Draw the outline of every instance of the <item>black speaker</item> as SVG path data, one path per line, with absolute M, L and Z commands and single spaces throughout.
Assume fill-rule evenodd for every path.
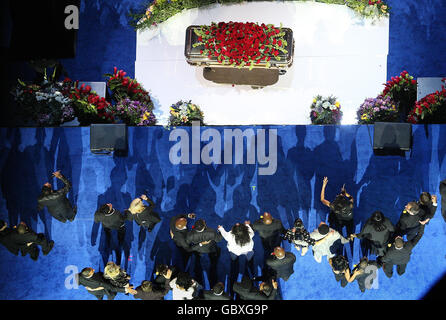
M 374 125 L 374 134 L 373 149 L 376 151 L 393 151 L 410 151 L 412 144 L 412 128 L 411 124 L 405 123 L 398 123 L 376 122 Z
M 125 124 L 92 124 L 90 127 L 90 149 L 92 153 L 97 154 L 110 154 L 113 152 L 118 156 L 125 156 L 127 153 L 128 144 L 127 139 L 127 128 Z

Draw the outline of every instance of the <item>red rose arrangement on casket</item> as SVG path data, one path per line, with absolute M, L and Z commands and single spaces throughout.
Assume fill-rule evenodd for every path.
M 261 25 L 250 22 L 243 23 L 231 21 L 227 23 L 223 22 L 213 23 L 209 26 L 202 26 L 194 30 L 195 33 L 198 37 L 198 42 L 194 43 L 193 47 L 202 46 L 201 55 L 210 59 L 216 56 L 219 63 L 241 68 L 248 65 L 250 70 L 256 65 L 262 63 L 269 69 L 271 59 L 280 60 L 280 52 L 287 54 L 286 46 L 287 42 L 284 37 L 285 33 L 282 29 L 282 25 L 278 28 L 270 24 L 266 25 L 262 23 Z

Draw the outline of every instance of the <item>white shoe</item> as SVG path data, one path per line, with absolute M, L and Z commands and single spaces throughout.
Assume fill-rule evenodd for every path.
M 322 257 L 315 257 L 317 256 L 314 257 L 317 262 L 320 263 L 321 263 Z

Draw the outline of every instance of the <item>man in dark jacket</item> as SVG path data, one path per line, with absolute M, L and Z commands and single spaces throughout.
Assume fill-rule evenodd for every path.
M 436 212 L 438 204 L 437 203 L 437 196 L 435 195 L 431 195 L 431 194 L 427 192 L 423 192 L 420 196 L 420 198 L 418 202 L 419 205 L 422 210 L 423 215 L 421 216 L 422 224 L 427 224 L 434 216 Z
M 419 241 L 423 235 L 425 226 L 423 225 L 420 229 L 417 235 L 411 240 L 404 242 L 402 237 L 398 236 L 388 250 L 381 260 L 383 264 L 383 270 L 387 277 L 391 278 L 393 274 L 393 266 L 397 264 L 397 271 L 398 275 L 404 274 L 408 263 L 410 259 L 411 254 L 414 247 Z
M 119 211 L 114 208 L 110 202 L 101 206 L 94 216 L 94 222 L 97 223 L 101 222 L 106 234 L 108 243 L 110 242 L 111 234 L 111 230 L 117 230 L 119 243 L 121 244 L 124 242 L 125 232 L 125 225 L 126 217 Z
M 148 300 L 164 300 L 164 296 L 168 293 L 170 289 L 169 286 L 170 280 L 172 276 L 172 271 L 168 269 L 166 274 L 164 283 L 162 288 L 158 288 L 151 283 L 153 282 L 147 281 L 143 281 L 140 286 L 136 288 L 137 293 L 134 296 L 135 299 Z
M 353 274 L 358 270 L 362 270 L 363 272 L 356 276 L 355 280 L 357 281 L 360 291 L 364 293 L 366 289 L 371 289 L 374 281 L 377 277 L 377 273 L 379 266 L 377 262 L 373 260 L 368 260 L 368 257 L 364 257 L 357 266 L 353 270 Z
M 221 282 L 219 282 L 213 286 L 212 290 L 203 290 L 203 296 L 204 300 L 232 300 L 231 296 L 224 292 L 224 284 Z
M 286 282 L 294 272 L 293 268 L 296 258 L 294 254 L 290 252 L 286 252 L 283 248 L 279 247 L 275 247 L 273 252 L 271 256 L 266 260 L 266 265 L 273 270 L 273 273 L 276 278 L 281 278 Z
M 261 218 L 255 221 L 252 225 L 252 229 L 258 232 L 261 239 L 265 254 L 265 257 L 271 253 L 274 248 L 281 245 L 281 234 L 285 232 L 286 230 L 280 220 L 273 218 L 271 214 L 266 211 Z
M 155 270 L 155 274 L 156 276 L 153 282 L 153 285 L 158 289 L 164 289 L 166 284 L 166 280 L 174 279 L 175 279 L 180 271 L 179 269 L 174 266 L 170 266 L 165 264 L 160 264 L 156 266 Z M 168 279 L 167 278 L 168 274 L 171 274 L 170 278 Z M 169 280 L 167 283 L 170 282 Z
M 52 186 L 49 182 L 45 183 L 43 187 L 40 195 L 38 199 L 38 211 L 42 210 L 46 206 L 50 214 L 56 219 L 61 222 L 65 223 L 67 220 L 72 221 L 75 219 L 77 208 L 75 207 L 73 208 L 70 203 L 66 196 L 69 191 L 71 187 L 71 183 L 60 173 L 60 171 L 53 172 L 53 176 L 59 179 L 64 183 L 64 187 L 58 191 L 53 190 Z
M 94 295 L 98 300 L 102 300 L 104 295 L 107 295 L 108 300 L 113 300 L 118 292 L 129 293 L 133 295 L 137 293 L 132 286 L 126 287 L 116 287 L 110 284 L 103 276 L 103 272 L 97 272 L 92 268 L 84 268 L 78 275 L 78 284 L 84 286 L 90 294 Z
M 407 235 L 407 240 L 410 241 L 416 237 L 419 232 L 421 226 L 425 224 L 421 217 L 425 215 L 425 213 L 416 202 L 409 202 L 405 207 L 396 226 L 396 234 L 400 236 Z
M 220 249 L 217 245 L 217 242 L 221 241 L 223 238 L 221 234 L 215 230 L 207 227 L 205 220 L 201 219 L 197 219 L 195 223 L 193 229 L 187 233 L 186 238 L 186 243 L 190 246 L 196 257 L 196 263 L 195 261 L 196 268 L 200 262 L 200 258 L 202 254 L 208 254 L 210 261 L 209 283 L 212 287 L 217 281 L 217 267 L 218 259 L 220 255 Z
M 233 291 L 238 294 L 239 298 L 242 300 L 275 300 L 277 293 L 277 282 L 272 279 L 272 286 L 266 282 L 262 282 L 258 289 L 253 285 L 253 281 L 248 277 L 244 275 L 241 282 L 237 282 L 233 284 Z
M 446 222 L 446 179 L 442 181 L 441 180 L 439 188 L 441 197 L 441 210 L 444 221 Z
M 21 251 L 22 256 L 26 256 L 29 252 L 31 259 L 36 260 L 38 259 L 39 253 L 38 245 L 42 246 L 42 252 L 45 256 L 51 251 L 54 246 L 54 241 L 49 241 L 45 238 L 44 234 L 38 234 L 36 233 L 28 227 L 26 225 L 23 221 L 15 228 L 15 232 L 11 234 L 12 240 L 11 240 L 14 244 Z
M 157 223 L 161 222 L 161 219 L 157 212 L 154 211 L 155 203 L 149 198 L 145 194 L 140 197 L 133 200 L 128 210 L 126 210 L 126 216 L 127 220 L 131 221 L 135 221 L 138 225 L 144 228 L 147 228 L 148 232 L 151 232 Z M 148 206 L 143 205 L 143 200 L 147 201 L 150 205 Z
M 17 256 L 19 252 L 19 247 L 14 243 L 13 239 L 13 235 L 16 231 L 10 228 L 9 228 L 6 222 L 2 220 L 0 220 L 0 244 L 2 244 L 6 249 L 12 253 Z
M 195 213 L 191 213 L 189 214 L 180 214 L 173 217 L 170 222 L 170 235 L 175 244 L 179 250 L 182 257 L 183 266 L 183 270 L 184 270 L 190 257 L 192 252 L 192 248 L 188 244 L 186 240 L 188 232 L 187 225 L 187 219 L 195 219 Z

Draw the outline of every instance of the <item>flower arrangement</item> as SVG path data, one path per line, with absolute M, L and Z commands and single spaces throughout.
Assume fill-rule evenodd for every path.
M 222 4 L 240 3 L 246 0 L 150 0 L 145 4 L 143 9 L 136 13 L 130 13 L 130 17 L 132 18 L 131 24 L 136 29 L 145 29 L 163 22 L 186 9 L 195 8 L 217 3 Z M 331 3 L 345 5 L 349 7 L 363 17 L 374 19 L 389 15 L 390 8 L 384 0 L 318 0 L 316 1 L 329 4 Z M 306 0 L 293 0 L 296 1 L 308 1 Z M 250 0 L 253 1 L 263 1 L 261 0 Z
M 408 122 L 415 124 L 418 123 L 446 123 L 446 90 L 445 85 L 442 85 L 442 91 L 437 91 L 428 95 L 415 103 L 415 107 L 410 111 L 408 118 Z M 446 77 L 441 80 L 446 84 Z
M 289 52 L 284 48 L 288 45 L 284 37 L 285 33 L 280 26 L 278 29 L 271 24 L 266 25 L 262 23 L 261 25 L 250 22 L 244 23 L 231 21 L 227 23 L 223 22 L 213 23 L 209 26 L 202 26 L 198 29 L 193 29 L 198 38 L 198 42 L 193 44 L 193 47 L 201 46 L 203 50 L 200 50 L 201 55 L 208 58 L 217 57 L 218 62 L 222 64 L 227 64 L 231 66 L 241 68 L 248 65 L 251 71 L 255 64 L 266 63 L 266 68 L 270 67 L 270 61 L 272 57 L 280 61 L 280 52 L 285 53 Z
M 357 118 L 359 124 L 372 124 L 378 121 L 391 122 L 397 121 L 399 117 L 397 106 L 390 96 L 379 96 L 376 98 L 368 98 L 362 103 L 357 112 Z
M 310 117 L 313 124 L 340 124 L 342 117 L 341 105 L 334 96 L 324 97 L 317 95 L 313 100 L 311 107 Z
M 92 91 L 90 86 L 82 84 L 79 88 L 79 81 L 74 82 L 67 77 L 64 81 L 64 87 L 63 94 L 71 100 L 73 105 L 75 114 L 79 121 L 80 125 L 89 125 L 92 123 L 104 123 L 114 122 L 114 118 L 111 109 L 111 104 L 104 98 L 97 95 L 96 92 Z
M 387 82 L 383 91 L 380 95 L 384 97 L 389 95 L 396 104 L 400 114 L 402 114 L 402 118 L 406 118 L 408 114 L 410 109 L 414 106 L 416 100 L 417 94 L 417 81 L 405 70 L 400 73 L 400 76 L 391 77 L 391 80 L 387 81 Z
M 35 84 L 28 85 L 18 79 L 18 84 L 12 92 L 11 92 L 19 106 L 19 112 L 25 120 L 31 121 L 40 126 L 57 126 L 63 123 L 74 119 L 74 111 L 70 100 L 61 93 L 64 91 L 64 83 L 55 81 L 56 68 L 53 74 L 50 80 L 45 74 L 43 83 L 39 85 Z
M 113 74 L 105 74 L 106 77 L 108 77 L 107 84 L 111 91 L 113 99 L 118 102 L 126 98 L 128 98 L 133 101 L 138 101 L 145 104 L 150 110 L 148 111 L 153 111 L 153 104 L 149 94 L 136 79 L 131 79 L 130 77 L 126 77 L 126 72 L 119 70 L 115 66 Z
M 156 119 L 151 110 L 150 111 L 150 107 L 143 102 L 137 101 L 133 101 L 128 98 L 125 98 L 115 105 L 111 107 L 113 114 L 123 120 L 127 125 L 132 126 L 148 126 L 156 124 Z
M 203 113 L 197 105 L 191 103 L 191 101 L 187 102 L 180 101 L 170 107 L 170 111 L 169 126 L 191 126 L 193 121 L 199 121 L 200 125 L 204 125 L 204 117 Z

